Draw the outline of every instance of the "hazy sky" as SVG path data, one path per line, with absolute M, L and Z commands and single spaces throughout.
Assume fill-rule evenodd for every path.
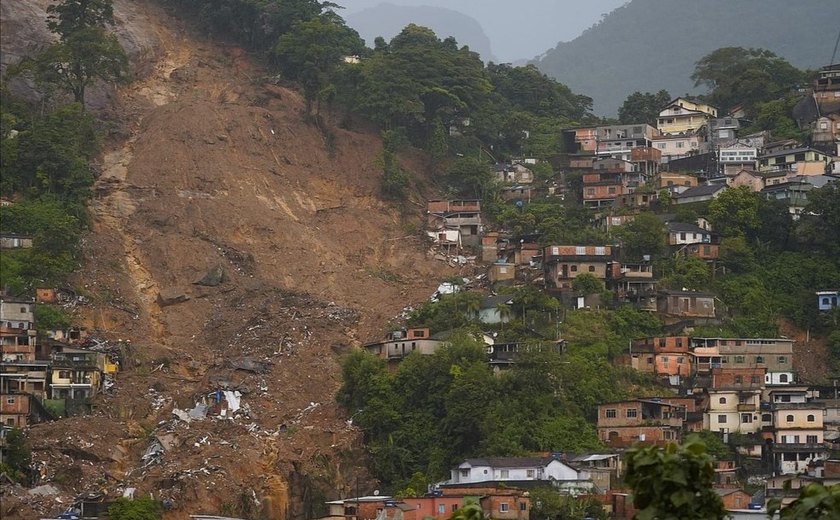
M 417 6 L 426 5 L 443 7 L 462 12 L 478 21 L 491 41 L 493 53 L 501 63 L 532 58 L 555 46 L 558 42 L 571 40 L 600 19 L 601 15 L 623 4 L 627 0 L 334 0 L 344 7 L 347 14 L 383 3 Z

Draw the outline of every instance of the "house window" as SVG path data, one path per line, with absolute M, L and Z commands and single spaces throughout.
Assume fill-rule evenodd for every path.
M 506 479 L 509 478 L 509 470 L 503 469 L 504 470 L 500 470 L 500 478 Z
M 771 414 L 763 414 L 762 417 L 762 422 L 770 422 L 772 421 L 772 417 Z
M 445 514 L 445 505 L 443 504 L 439 504 L 438 507 L 438 514 Z
M 755 363 L 760 364 L 760 363 L 764 363 L 764 357 L 762 356 L 756 356 L 755 359 Z
M 520 502 L 519 507 L 520 511 L 526 511 L 527 509 L 527 504 L 524 502 Z
M 500 504 L 500 511 L 501 513 L 505 513 L 509 511 L 509 504 L 505 503 L 501 503 L 503 504 Z
M 453 513 L 457 511 L 458 507 L 458 504 L 452 504 L 451 506 L 451 510 Z
M 595 196 L 595 189 L 593 188 L 587 188 L 587 195 L 593 196 L 594 194 Z
M 14 404 L 15 404 L 15 398 L 13 397 L 8 397 L 7 400 L 7 404 L 11 405 Z
M 778 363 L 781 364 L 786 364 L 787 360 L 786 356 L 778 356 Z
M 748 413 L 745 413 L 741 414 L 741 422 L 744 423 L 751 423 L 752 421 L 752 414 Z
M 466 478 L 470 476 L 470 470 L 468 469 L 461 469 L 460 472 L 460 476 Z
M 684 233 L 680 233 L 680 239 L 682 240 L 686 240 L 686 233 L 682 232 Z
M 629 418 L 636 418 L 637 416 L 637 409 L 633 408 L 628 408 L 626 411 L 626 417 Z
M 755 376 L 751 376 L 751 384 L 756 384 L 759 382 L 758 377 L 758 376 L 753 375 Z
M 718 415 L 718 422 L 719 424 L 723 424 L 727 423 L 727 416 L 722 414 L 720 415 Z
M 735 358 L 735 363 L 744 363 L 745 359 L 746 358 L 742 355 L 736 355 Z
M 818 436 L 816 435 L 806 435 L 806 443 L 809 444 L 817 444 L 818 442 Z
M 735 376 L 735 381 L 734 381 L 736 385 L 741 385 L 742 383 L 742 376 Z
M 527 470 L 526 473 L 527 478 L 534 478 L 535 476 L 535 471 L 533 470 Z
M 789 379 L 787 374 L 781 374 L 779 378 L 780 382 L 783 383 L 787 383 Z
M 809 414 L 807 417 L 807 421 L 810 422 L 815 422 L 815 416 Z
M 595 266 L 590 265 L 588 268 L 588 271 L 591 272 L 595 272 Z
M 722 404 L 726 404 L 727 400 L 725 397 L 721 397 L 719 400 L 719 403 Z
M 786 422 L 793 422 L 794 420 L 794 416 L 792 415 L 787 415 L 786 418 Z
M 570 270 L 573 272 L 577 272 L 578 268 L 578 266 L 576 265 L 571 265 Z

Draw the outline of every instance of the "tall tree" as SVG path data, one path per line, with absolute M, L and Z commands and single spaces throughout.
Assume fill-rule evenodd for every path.
M 629 222 L 617 228 L 615 234 L 621 241 L 623 253 L 628 260 L 637 261 L 642 259 L 645 254 L 655 258 L 665 251 L 665 238 L 666 234 L 664 225 L 661 220 L 651 213 L 642 213 L 637 215 Z
M 700 59 L 697 63 L 691 79 L 695 81 L 695 86 L 705 85 L 709 90 L 708 101 L 721 109 L 726 110 L 740 103 L 751 113 L 757 104 L 777 99 L 804 80 L 803 73 L 769 50 L 763 49 L 735 47 L 725 47 L 716 50 Z
M 59 36 L 59 41 L 53 43 L 33 57 L 24 59 L 12 73 L 21 73 L 33 77 L 37 84 L 48 93 L 56 88 L 72 95 L 75 101 L 85 108 L 85 94 L 88 87 L 98 81 L 117 82 L 125 80 L 128 70 L 128 59 L 116 37 L 105 29 L 106 24 L 113 23 L 113 10 L 111 0 L 66 0 L 49 8 L 50 16 L 48 23 L 50 30 Z
M 311 112 L 313 102 L 321 91 L 331 83 L 335 72 L 342 64 L 344 56 L 359 55 L 364 47 L 363 42 L 356 31 L 346 26 L 341 18 L 330 12 L 327 14 L 296 23 L 290 31 L 280 36 L 274 48 L 274 54 L 285 76 L 298 82 L 302 85 L 305 99 L 307 103 L 307 112 Z
M 758 217 L 758 195 L 745 186 L 740 186 L 725 190 L 716 198 L 709 203 L 709 218 L 714 230 L 724 236 L 746 235 L 755 231 L 760 225 Z
M 114 23 L 112 0 L 65 0 L 57 4 L 47 7 L 49 29 L 54 33 L 59 35 L 62 40 L 79 31 L 92 27 L 103 28 Z
M 633 124 L 646 123 L 655 126 L 659 112 L 671 99 L 670 94 L 664 89 L 654 93 L 647 92 L 643 93 L 637 91 L 628 96 L 618 111 L 619 121 L 623 124 Z
M 704 444 L 699 438 L 689 437 L 683 445 L 669 444 L 663 449 L 655 446 L 630 449 L 627 454 L 627 467 L 626 480 L 633 490 L 634 504 L 639 511 L 637 519 L 679 520 L 707 520 L 727 518 L 728 514 L 721 500 L 713 488 L 714 474 L 712 459 L 706 452 Z

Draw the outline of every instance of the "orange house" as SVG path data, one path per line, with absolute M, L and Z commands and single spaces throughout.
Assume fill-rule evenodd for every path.
M 691 361 L 688 352 L 689 338 L 685 336 L 668 336 L 666 337 L 652 337 L 633 341 L 631 350 L 640 353 L 648 353 L 646 357 L 653 359 L 653 371 L 656 375 L 671 376 L 677 375 L 689 377 L 691 370 Z
M 463 505 L 463 496 L 445 496 L 433 497 L 423 497 L 407 498 L 403 499 L 404 503 L 415 508 L 415 514 L 417 518 L 432 518 L 435 520 L 446 520 L 451 517 L 453 513 Z

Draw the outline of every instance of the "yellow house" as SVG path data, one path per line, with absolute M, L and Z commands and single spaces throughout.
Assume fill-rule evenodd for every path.
M 663 108 L 660 112 L 657 121 L 657 129 L 663 134 L 673 134 L 696 131 L 710 119 L 717 117 L 717 109 L 709 105 L 684 98 L 676 98 Z

